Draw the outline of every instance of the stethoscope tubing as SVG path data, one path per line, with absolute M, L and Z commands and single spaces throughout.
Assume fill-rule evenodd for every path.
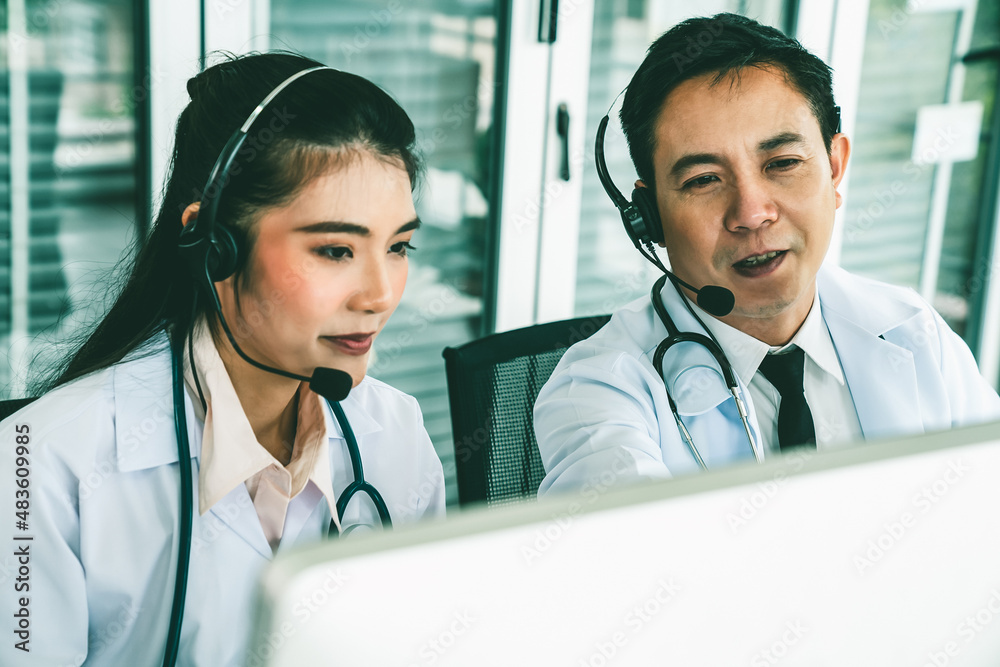
M 653 354 L 653 365 L 664 386 L 670 408 L 683 440 L 696 462 L 702 470 L 708 470 L 707 466 L 689 431 L 681 418 L 676 404 L 667 385 L 662 366 L 664 356 L 675 345 L 685 343 L 700 345 L 710 353 L 716 361 L 730 393 L 734 400 L 751 449 L 757 463 L 763 462 L 763 453 L 752 435 L 746 403 L 740 395 L 742 390 L 732 366 L 721 347 L 695 313 L 690 312 L 709 335 L 692 332 L 683 332 L 679 331 L 663 304 L 661 292 L 668 277 L 666 273 L 656 281 L 651 291 L 650 298 L 655 312 L 667 331 L 668 336 L 659 343 Z M 674 286 L 683 301 L 684 297 L 675 283 Z
M 193 526 L 193 479 L 190 461 L 191 457 L 184 398 L 183 360 L 183 337 L 179 340 L 171 340 L 173 400 L 180 480 L 178 543 L 178 564 L 163 663 L 163 667 L 173 667 L 177 660 L 190 563 L 190 555 Z M 341 404 L 327 400 L 345 438 L 351 463 L 354 480 L 343 492 L 336 503 L 338 519 L 342 521 L 350 501 L 359 491 L 367 494 L 375 507 L 384 528 L 392 528 L 392 522 L 384 499 L 377 489 L 365 480 L 358 442 Z M 336 523 L 331 519 L 328 535 L 338 535 Z

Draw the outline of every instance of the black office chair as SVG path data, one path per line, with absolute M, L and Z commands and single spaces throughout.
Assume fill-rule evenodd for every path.
M 0 421 L 5 419 L 33 401 L 38 397 L 29 397 L 31 398 L 13 399 L 0 401 Z
M 567 348 L 597 331 L 610 319 L 609 314 L 544 324 L 492 335 L 444 351 L 457 469 L 459 505 L 485 502 L 488 506 L 503 505 L 534 497 L 545 472 L 541 462 L 534 433 L 532 411 L 537 395 Z

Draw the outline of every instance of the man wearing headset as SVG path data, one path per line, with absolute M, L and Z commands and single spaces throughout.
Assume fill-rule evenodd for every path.
M 655 479 L 756 458 L 796 446 L 825 449 L 855 440 L 925 432 L 1000 418 L 1000 398 L 981 376 L 967 346 L 916 293 L 822 266 L 829 245 L 851 143 L 839 130 L 839 111 L 833 100 L 830 67 L 779 31 L 734 14 L 683 21 L 654 42 L 628 87 L 620 116 L 639 180 L 630 203 L 610 183 L 603 168 L 603 122 L 598 137 L 598 169 L 638 249 L 655 263 L 654 245 L 664 246 L 677 279 L 660 279 L 650 296 L 620 309 L 603 329 L 569 349 L 538 396 L 533 419 L 546 475 L 538 493 L 581 489 L 593 485 Z

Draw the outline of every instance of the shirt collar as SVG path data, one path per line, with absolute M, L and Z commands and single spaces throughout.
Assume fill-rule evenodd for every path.
M 771 346 L 711 316 L 695 304 L 691 305 L 700 311 L 702 321 L 719 343 L 737 374 L 746 384 L 753 377 L 764 358 L 769 352 L 781 352 L 793 345 L 800 347 L 804 352 L 819 368 L 833 376 L 842 386 L 846 383 L 832 339 L 823 319 L 818 289 L 816 290 L 811 308 L 804 322 L 790 341 L 785 346 Z
M 273 463 L 285 468 L 258 442 L 233 386 L 222 359 L 219 355 L 205 319 L 201 319 L 192 330 L 192 343 L 197 376 L 207 404 L 207 411 L 202 410 L 187 350 L 185 350 L 185 384 L 193 399 L 198 416 L 204 420 L 199 479 L 199 510 L 202 515 L 236 487 Z M 309 481 L 313 481 L 326 498 L 334 518 L 336 514 L 330 468 L 329 437 L 334 437 L 319 397 L 304 384 L 299 391 L 299 407 L 293 458 L 287 468 L 294 478 L 293 490 L 300 490 Z M 217 423 L 225 426 L 216 429 Z
M 802 349 L 807 357 L 813 361 L 818 367 L 836 379 L 841 386 L 845 385 L 845 381 L 836 350 L 822 315 L 822 309 L 817 289 L 812 307 L 800 328 L 786 346 L 770 347 L 771 352 L 782 352 L 794 344 Z

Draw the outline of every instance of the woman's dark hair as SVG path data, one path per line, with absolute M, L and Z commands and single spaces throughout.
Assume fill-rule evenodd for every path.
M 701 17 L 685 20 L 660 36 L 648 49 L 646 57 L 629 83 L 619 116 L 637 174 L 649 188 L 655 188 L 653 157 L 656 146 L 655 128 L 666 98 L 682 82 L 710 73 L 716 73 L 713 84 L 722 80 L 730 73 L 738 74 L 743 68 L 773 66 L 781 70 L 790 82 L 806 99 L 818 122 L 827 151 L 836 132 L 836 119 L 830 67 L 795 40 L 774 28 L 736 14 L 722 13 L 710 18 Z
M 209 68 L 186 82 L 191 101 L 179 116 L 169 177 L 162 203 L 149 235 L 134 260 L 124 286 L 114 305 L 68 362 L 42 388 L 47 390 L 118 362 L 167 326 L 173 336 L 187 336 L 196 320 L 212 311 L 209 300 L 198 297 L 193 275 L 178 253 L 178 238 L 182 228 L 182 213 L 189 204 L 200 201 L 210 172 L 225 144 L 260 102 L 280 83 L 297 72 L 321 64 L 292 53 L 265 53 L 232 58 Z M 413 187 L 420 168 L 413 124 L 401 107 L 382 89 L 362 77 L 334 70 L 320 70 L 299 78 L 274 98 L 252 126 L 220 198 L 217 219 L 235 232 L 241 250 L 234 285 L 246 278 L 244 271 L 255 237 L 253 222 L 265 209 L 289 203 L 312 179 L 351 159 L 351 153 L 367 152 L 405 167 Z

